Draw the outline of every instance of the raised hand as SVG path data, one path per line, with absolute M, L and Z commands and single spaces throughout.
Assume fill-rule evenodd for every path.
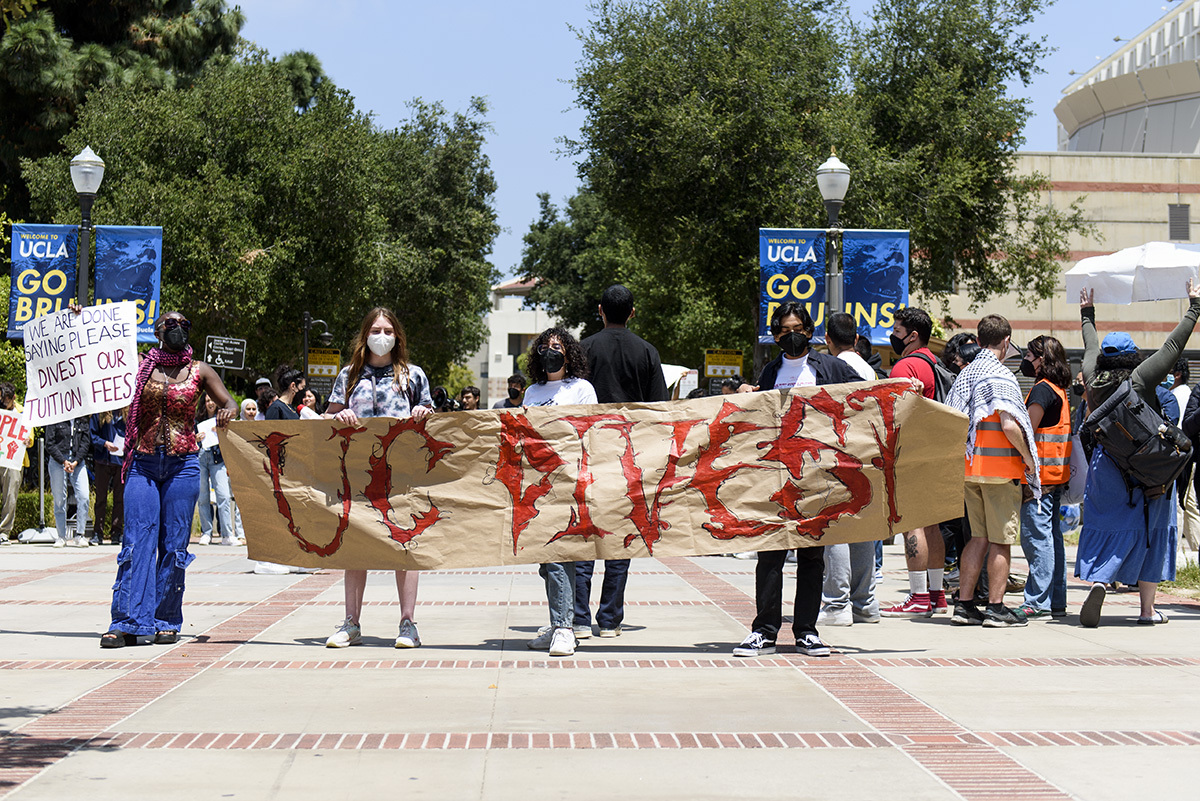
M 1080 293 L 1080 308 L 1091 308 L 1094 304 L 1094 289 L 1083 288 Z M 1189 292 L 1191 284 L 1189 279 Z

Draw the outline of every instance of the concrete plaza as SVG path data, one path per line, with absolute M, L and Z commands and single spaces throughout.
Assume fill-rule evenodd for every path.
M 794 654 L 789 633 L 778 656 L 742 660 L 730 656 L 753 616 L 753 562 L 716 557 L 636 560 L 632 565 L 624 631 L 620 638 L 583 640 L 574 658 L 554 659 L 524 646 L 547 618 L 543 587 L 534 567 L 448 571 L 422 575 L 418 615 L 423 648 L 394 650 L 398 606 L 390 575 L 371 573 L 363 617 L 364 645 L 338 650 L 321 647 L 342 617 L 341 573 L 254 576 L 244 548 L 194 545 L 185 603 L 184 638 L 177 645 L 101 650 L 117 550 L 109 546 L 77 550 L 23 545 L 0 548 L 0 796 L 15 799 L 371 799 L 631 799 L 1066 799 L 1174 798 L 1192 793 L 1200 749 L 1200 604 L 1186 599 L 1162 597 L 1170 625 L 1138 627 L 1135 593 L 1109 595 L 1101 628 L 1081 629 L 1076 616 L 1086 588 L 1074 581 L 1069 590 L 1070 617 L 1007 630 L 953 627 L 945 617 L 823 629 L 835 656 L 819 660 Z M 880 597 L 889 604 L 906 592 L 903 555 L 889 545 Z

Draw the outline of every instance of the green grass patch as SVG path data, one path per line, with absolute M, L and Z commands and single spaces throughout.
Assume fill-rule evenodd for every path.
M 1195 561 L 1189 559 L 1184 567 L 1177 567 L 1177 575 L 1174 581 L 1163 582 L 1161 585 L 1164 589 L 1177 589 L 1200 590 L 1200 565 Z

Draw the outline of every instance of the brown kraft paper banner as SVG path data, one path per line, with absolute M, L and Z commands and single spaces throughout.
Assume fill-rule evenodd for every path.
M 247 534 L 250 558 L 305 567 L 426 570 L 655 556 L 677 556 L 778 549 L 877 539 L 962 516 L 966 417 L 920 395 L 907 380 L 890 380 L 657 403 L 545 407 L 433 414 L 423 422 L 390 418 L 363 419 L 357 429 L 332 420 L 236 422 L 220 433 L 221 449 Z

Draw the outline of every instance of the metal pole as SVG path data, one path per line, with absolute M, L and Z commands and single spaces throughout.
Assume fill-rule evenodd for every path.
M 309 355 L 308 336 L 312 323 L 312 318 L 310 313 L 306 311 L 302 315 L 303 339 L 303 374 L 305 381 L 307 381 L 309 364 Z
M 43 531 L 46 527 L 45 512 L 45 488 L 44 484 L 45 472 L 44 436 L 38 438 L 39 482 L 39 529 Z
M 831 314 L 844 310 L 844 293 L 841 251 L 841 239 L 842 229 L 838 227 L 827 228 L 826 253 L 826 307 L 824 319 L 826 325 Z
M 77 283 L 76 302 L 81 306 L 88 306 L 88 293 L 90 266 L 90 243 L 92 226 L 91 215 L 92 207 L 96 198 L 96 194 L 80 193 L 81 221 L 78 246 L 79 250 L 79 265 L 77 273 Z

